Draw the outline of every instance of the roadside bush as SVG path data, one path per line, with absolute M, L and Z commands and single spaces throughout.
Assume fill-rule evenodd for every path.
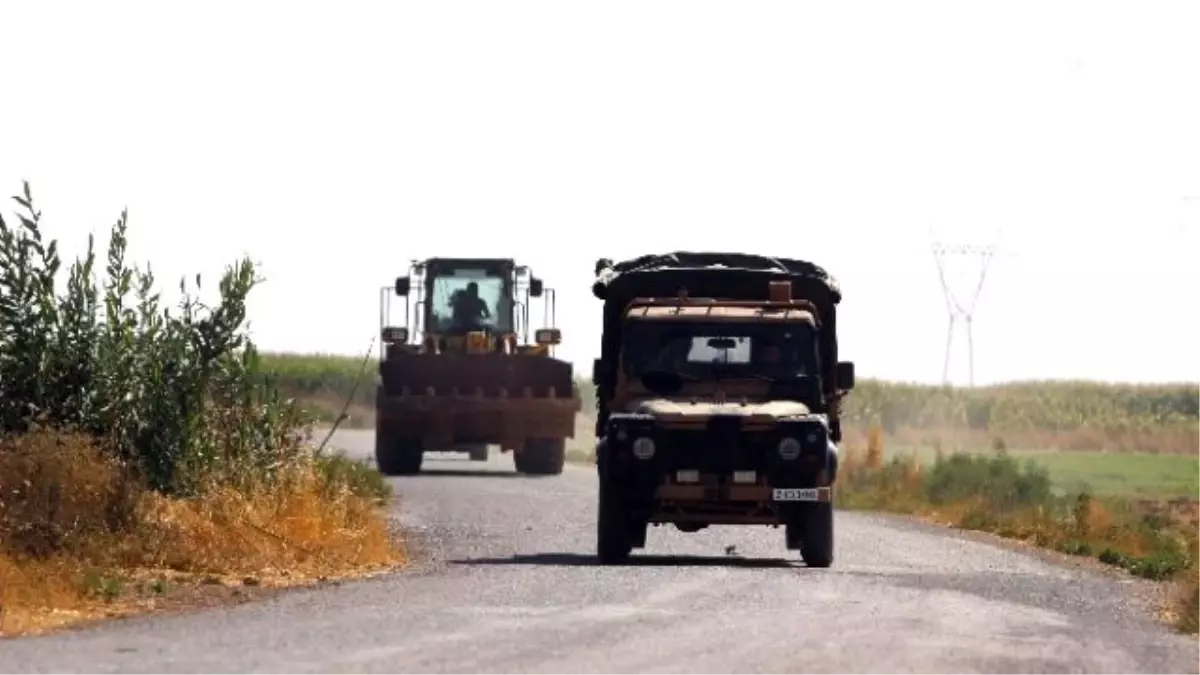
M 1047 472 L 1030 461 L 1023 468 L 1016 460 L 1004 453 L 993 456 L 975 456 L 957 453 L 937 459 L 925 478 L 924 487 L 926 498 L 933 504 L 943 504 L 974 499 L 983 500 L 991 510 L 1009 512 L 1017 508 L 1049 504 L 1053 495 L 1051 481 Z
M 112 230 L 102 286 L 93 276 L 97 256 L 90 236 L 85 256 L 69 265 L 65 293 L 57 293 L 56 278 L 62 266 L 56 241 L 46 241 L 41 230 L 41 216 L 26 183 L 17 228 L 0 218 L 0 434 L 21 434 L 36 426 L 76 430 L 97 438 L 118 459 L 130 462 L 153 489 L 172 494 L 192 494 L 205 480 L 236 481 L 251 475 L 269 474 L 304 452 L 300 434 L 308 421 L 266 383 L 259 356 L 244 334 L 247 296 L 257 282 L 253 265 L 248 258 L 229 266 L 217 284 L 218 301 L 209 307 L 180 280 L 181 300 L 173 307 L 162 306 L 151 269 L 132 266 L 125 260 L 127 220 L 124 212 Z M 201 277 L 195 276 L 194 291 L 201 290 Z
M 59 284 L 62 267 L 57 241 L 44 237 L 41 218 L 26 182 L 15 225 L 0 216 L 0 632 L 36 624 L 35 617 L 92 600 L 111 601 L 122 594 L 124 575 L 136 569 L 163 567 L 187 572 L 244 573 L 267 569 L 322 575 L 399 561 L 378 506 L 389 492 L 376 471 L 344 457 L 314 452 L 307 443 L 312 419 L 279 394 L 244 328 L 247 295 L 258 282 L 253 264 L 245 258 L 227 267 L 216 285 L 213 303 L 200 299 L 201 277 L 179 282 L 181 299 L 170 307 L 161 301 L 152 270 L 127 263 L 126 213 L 113 226 L 102 275 L 96 273 L 97 254 L 91 236 L 85 253 L 67 267 L 65 283 Z

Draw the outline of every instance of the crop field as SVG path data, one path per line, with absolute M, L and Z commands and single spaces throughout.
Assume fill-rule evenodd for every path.
M 1200 448 L 1200 385 L 1189 383 L 1150 385 L 1110 384 L 1083 382 L 1025 382 L 970 389 L 898 383 L 862 379 L 847 400 L 843 423 L 849 442 L 862 442 L 870 426 L 880 426 L 891 443 L 897 446 L 949 450 L 990 450 L 1003 449 L 1114 452 L 1196 456 Z M 264 365 L 282 391 L 327 419 L 333 419 L 348 401 L 351 425 L 370 425 L 377 373 L 374 356 L 364 366 L 362 358 L 316 354 L 263 354 Z M 577 380 L 585 414 L 595 409 L 593 388 L 588 381 Z
M 1098 493 L 1140 498 L 1196 497 L 1200 488 L 1200 387 L 1193 383 L 1145 385 L 1050 381 L 1016 383 L 971 389 L 896 383 L 862 379 L 847 401 L 843 423 L 847 447 L 865 447 L 870 428 L 880 428 L 894 456 L 907 456 L 927 464 L 939 452 L 995 453 L 1002 450 L 1017 459 L 1031 461 L 1045 468 L 1060 490 L 1087 489 Z M 318 354 L 263 354 L 263 365 L 281 391 L 325 422 L 334 420 L 345 407 L 349 426 L 371 425 L 376 381 L 376 359 Z M 577 380 L 583 402 L 575 439 L 568 441 L 568 452 L 575 458 L 589 457 L 594 440 L 591 413 L 596 408 L 591 383 Z

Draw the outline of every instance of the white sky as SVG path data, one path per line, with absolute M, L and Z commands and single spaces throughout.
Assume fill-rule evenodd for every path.
M 52 233 L 73 254 L 93 231 L 103 242 L 122 206 L 130 208 L 132 252 L 152 262 L 168 288 L 184 273 L 215 274 L 243 252 L 261 261 L 267 281 L 253 297 L 252 326 L 262 348 L 361 353 L 377 329 L 377 288 L 406 271 L 409 259 L 438 255 L 517 257 L 558 290 L 564 355 L 588 373 L 599 344 L 600 304 L 589 292 L 594 259 L 677 249 L 765 252 L 810 259 L 830 269 L 843 284 L 842 355 L 857 362 L 860 375 L 936 382 L 941 376 L 947 317 L 930 246 L 930 230 L 949 242 L 988 244 L 1000 229 L 1005 252 L 992 266 L 975 321 L 976 381 L 1071 377 L 1123 380 L 1197 380 L 1195 231 L 1200 215 L 1200 3 L 1012 2 L 1005 3 L 593 2 L 339 2 L 72 3 L 43 1 L 1 4 L 0 192 L 15 195 L 29 178 Z M 973 284 L 973 261 L 960 260 L 949 279 L 963 294 Z M 955 355 L 954 378 L 965 380 L 965 351 Z

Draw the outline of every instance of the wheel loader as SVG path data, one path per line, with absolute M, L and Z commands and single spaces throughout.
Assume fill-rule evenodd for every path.
M 408 275 L 396 279 L 393 286 L 381 288 L 380 309 L 381 342 L 376 402 L 376 463 L 384 475 L 419 474 L 426 452 L 466 452 L 473 461 L 486 461 L 489 445 L 512 455 L 517 472 L 535 475 L 559 474 L 563 471 L 566 439 L 573 438 L 580 399 L 574 387 L 571 363 L 555 358 L 553 348 L 561 343 L 562 333 L 554 326 L 555 292 L 513 259 L 433 258 L 413 262 Z M 529 341 L 531 301 L 541 300 L 543 320 Z M 403 299 L 403 326 L 392 323 L 392 298 Z

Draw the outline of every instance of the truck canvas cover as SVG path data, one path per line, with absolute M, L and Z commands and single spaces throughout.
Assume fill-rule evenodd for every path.
M 606 260 L 597 262 L 596 279 L 592 288 L 594 296 L 605 301 L 602 352 L 604 358 L 615 364 L 615 357 L 620 348 L 623 314 L 629 302 L 638 297 L 675 297 L 681 288 L 686 288 L 691 296 L 735 300 L 766 300 L 769 296 L 769 280 L 791 281 L 794 296 L 812 301 L 819 311 L 821 352 L 826 368 L 831 369 L 836 361 L 836 306 L 841 300 L 840 288 L 833 276 L 816 264 L 803 260 L 738 253 L 680 251 L 660 254 L 652 254 L 617 263 Z
M 615 300 L 622 306 L 635 296 L 674 296 L 683 281 L 693 296 L 701 297 L 720 297 L 746 300 L 767 299 L 767 280 L 788 280 L 792 282 L 794 293 L 819 305 L 833 305 L 841 301 L 840 289 L 835 279 L 827 271 L 811 262 L 794 259 L 738 253 L 674 252 L 647 255 L 614 264 L 607 260 L 600 264 L 593 287 L 593 296 L 603 300 Z

